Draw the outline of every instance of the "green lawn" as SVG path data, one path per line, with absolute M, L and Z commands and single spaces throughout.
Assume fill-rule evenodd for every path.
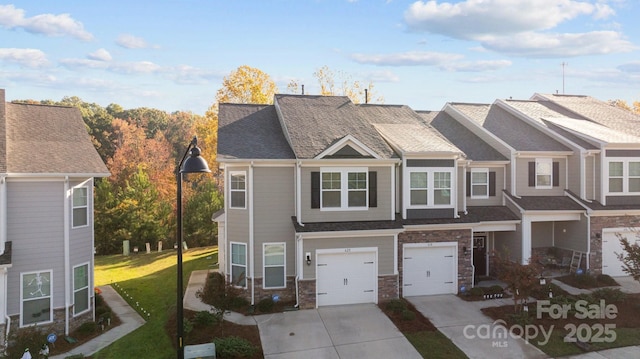
M 94 355 L 93 358 L 175 358 L 175 353 L 171 340 L 166 334 L 164 327 L 170 314 L 175 311 L 176 297 L 176 253 L 172 250 L 167 250 L 162 253 L 139 254 L 127 256 L 117 255 L 96 257 L 95 272 L 95 285 L 99 286 L 117 283 L 122 296 L 124 290 L 132 299 L 123 296 L 135 309 L 137 301 L 142 315 L 142 309 L 148 312 L 147 323 L 132 333 L 112 344 Z M 218 247 L 204 247 L 187 250 L 183 252 L 183 268 L 184 287 L 185 289 L 190 275 L 193 270 L 218 268 L 211 265 L 217 263 Z
M 443 359 L 464 359 L 468 357 L 444 335 L 440 331 L 436 330 L 437 331 L 423 331 L 415 333 L 406 333 L 405 335 L 409 341 L 424 358 Z

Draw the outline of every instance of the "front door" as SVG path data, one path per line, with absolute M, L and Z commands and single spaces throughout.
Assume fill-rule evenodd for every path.
M 486 235 L 475 235 L 473 238 L 473 254 L 474 276 L 476 279 L 480 276 L 486 276 Z

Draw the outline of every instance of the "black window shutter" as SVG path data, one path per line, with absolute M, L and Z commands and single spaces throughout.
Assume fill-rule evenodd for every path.
M 552 171 L 552 178 L 554 188 L 559 186 L 559 162 L 553 162 Z
M 496 196 L 496 173 L 494 172 L 489 172 L 489 196 Z
M 471 172 L 466 172 L 466 196 L 469 197 L 471 196 Z
M 369 207 L 377 207 L 377 172 L 373 171 L 369 172 Z
M 528 186 L 530 187 L 534 187 L 535 185 L 535 177 L 536 173 L 535 162 L 528 162 Z
M 320 172 L 311 172 L 311 208 L 320 208 Z

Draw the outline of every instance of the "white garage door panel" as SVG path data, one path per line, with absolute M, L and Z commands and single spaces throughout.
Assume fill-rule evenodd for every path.
M 377 290 L 376 263 L 376 252 L 349 252 L 347 253 L 330 253 L 318 255 L 317 270 L 317 294 L 318 306 L 337 305 L 363 303 L 376 303 Z
M 630 244 L 636 243 L 640 244 L 640 241 L 637 237 L 636 233 L 628 231 L 620 231 L 616 232 L 610 231 L 604 231 L 602 237 L 602 267 L 603 274 L 606 274 L 610 276 L 627 276 L 628 274 L 622 270 L 622 262 L 618 259 L 617 254 L 623 253 L 626 254 L 621 245 L 617 234 L 621 235 L 629 240 Z
M 410 296 L 429 295 L 451 293 L 456 293 L 456 274 L 455 267 L 457 263 L 457 259 L 455 255 L 456 246 L 438 246 L 434 247 L 405 247 L 403 258 L 403 296 Z

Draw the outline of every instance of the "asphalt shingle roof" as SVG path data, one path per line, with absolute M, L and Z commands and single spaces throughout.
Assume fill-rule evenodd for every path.
M 416 123 L 414 124 L 375 124 L 374 126 L 395 148 L 399 148 L 404 152 L 414 153 L 423 152 L 447 152 L 463 154 L 461 150 L 447 140 L 440 134 L 430 126 L 427 126 Z
M 224 103 L 219 105 L 218 152 L 218 158 L 223 159 L 291 159 L 296 158 L 283 133 L 276 112 L 274 105 L 234 104 Z
M 85 124 L 78 109 L 71 107 L 44 105 L 9 103 L 5 103 L 6 137 L 6 173 L 34 174 L 39 173 L 64 174 L 84 174 L 96 176 L 105 176 L 109 175 L 108 169 L 97 152 L 87 132 Z
M 502 140 L 517 151 L 570 151 L 570 149 L 528 124 L 509 113 L 496 104 L 489 105 L 465 104 L 453 103 L 450 105 L 476 122 L 485 129 Z
M 571 198 L 567 196 L 529 196 L 515 197 L 506 191 L 502 191 L 519 206 L 525 210 L 563 211 L 580 210 L 585 210 L 582 206 L 576 202 Z
M 391 158 L 396 157 L 394 152 L 364 116 L 363 112 L 345 96 L 320 96 L 298 95 L 281 95 L 276 95 L 276 102 L 281 115 L 281 119 L 288 134 L 291 146 L 297 158 L 313 158 L 344 137 L 350 135 L 362 143 L 382 158 Z
M 443 111 L 437 112 L 429 112 L 420 111 L 418 112 L 427 123 L 436 129 L 446 138 L 458 148 L 464 152 L 467 158 L 476 161 L 503 161 L 508 159 L 464 126 Z
M 564 108 L 614 130 L 631 134 L 635 136 L 640 136 L 640 116 L 626 110 L 589 96 L 552 94 L 535 94 L 534 97 L 540 97 L 553 102 Z

